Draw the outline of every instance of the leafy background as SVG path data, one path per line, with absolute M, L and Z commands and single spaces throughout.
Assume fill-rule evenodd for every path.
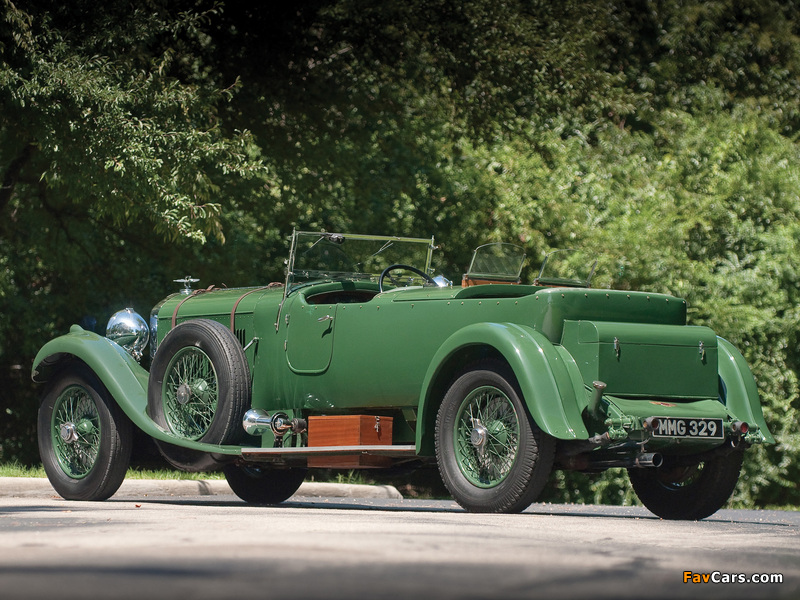
M 408 0 L 401 3 L 348 0 L 253 3 L 189 0 L 0 2 L 0 460 L 36 464 L 35 421 L 38 391 L 29 380 L 31 361 L 42 344 L 77 322 L 101 332 L 111 313 L 126 304 L 143 313 L 175 286 L 171 281 L 190 272 L 207 284 L 248 285 L 280 279 L 291 228 L 435 236 L 441 245 L 437 268 L 457 281 L 474 247 L 489 240 L 521 243 L 531 258 L 528 277 L 547 250 L 569 246 L 598 252 L 608 286 L 673 293 L 688 299 L 690 323 L 708 325 L 741 349 L 756 375 L 767 420 L 779 444 L 750 452 L 734 502 L 738 506 L 796 506 L 800 503 L 798 365 L 800 202 L 800 9 L 797 2 L 770 0 L 568 0 L 564 2 Z M 557 472 L 545 497 L 554 501 L 632 503 L 624 473 L 613 471 L 594 477 Z

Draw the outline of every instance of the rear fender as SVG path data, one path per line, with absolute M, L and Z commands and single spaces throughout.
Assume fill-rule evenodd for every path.
M 587 402 L 585 388 L 577 368 L 568 353 L 559 351 L 545 336 L 529 327 L 508 323 L 477 323 L 461 329 L 448 338 L 435 354 L 424 379 L 418 406 L 416 440 L 418 454 L 433 455 L 436 414 L 442 399 L 440 392 L 456 374 L 448 366 L 454 356 L 471 347 L 489 347 L 506 361 L 515 375 L 531 417 L 542 430 L 556 438 L 566 440 L 587 439 L 589 435 L 580 414 Z
M 225 454 L 240 454 L 240 448 L 236 446 L 221 446 L 185 440 L 163 429 L 151 420 L 147 412 L 147 390 L 149 373 L 143 368 L 121 346 L 106 338 L 73 324 L 69 334 L 53 339 L 42 347 L 35 357 L 32 370 L 32 378 L 35 382 L 44 383 L 76 359 L 82 361 L 96 374 L 115 401 L 136 426 L 155 439 L 195 450 Z
M 757 425 L 766 443 L 775 443 L 775 439 L 769 431 L 764 419 L 756 382 L 742 354 L 730 343 L 730 342 L 718 336 L 718 365 L 719 375 L 724 385 L 724 402 L 727 408 L 739 419 L 751 425 Z

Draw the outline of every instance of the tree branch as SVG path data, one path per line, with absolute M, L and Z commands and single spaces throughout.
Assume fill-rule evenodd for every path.
M 23 168 L 30 160 L 35 149 L 35 145 L 31 143 L 26 145 L 18 157 L 11 161 L 2 181 L 0 188 L 0 214 L 3 211 L 10 201 Z

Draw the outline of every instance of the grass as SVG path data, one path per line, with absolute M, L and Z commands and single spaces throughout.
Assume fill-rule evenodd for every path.
M 46 475 L 42 466 L 34 467 L 26 467 L 15 462 L 0 464 L 0 477 L 45 477 Z
M 222 472 L 208 472 L 192 473 L 169 469 L 145 469 L 137 467 L 132 467 L 127 471 L 126 478 L 144 480 L 148 479 L 161 480 L 220 480 L 225 478 Z M 308 481 L 330 482 L 348 484 L 368 484 L 373 483 L 361 472 L 352 470 L 345 472 L 317 471 L 309 475 Z M 41 465 L 31 467 L 15 462 L 10 463 L 0 464 L 0 477 L 27 477 L 42 478 L 46 477 L 44 469 Z
M 135 468 L 130 468 L 126 474 L 126 478 L 135 479 L 176 480 L 215 480 L 224 479 L 224 475 L 220 472 L 206 473 L 189 473 L 175 470 L 161 469 L 156 470 Z M 0 464 L 0 477 L 37 477 L 42 478 L 47 477 L 42 466 L 28 467 L 15 463 L 7 463 L 5 464 Z
M 307 478 L 308 481 L 329 482 L 343 484 L 355 484 L 366 485 L 371 484 L 374 482 L 366 478 L 361 471 L 350 470 L 346 472 L 325 470 L 310 473 Z

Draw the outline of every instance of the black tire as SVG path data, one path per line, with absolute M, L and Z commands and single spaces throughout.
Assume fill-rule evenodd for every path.
M 744 454 L 740 449 L 693 466 L 669 466 L 668 461 L 660 468 L 629 469 L 628 473 L 631 484 L 640 501 L 652 512 L 663 519 L 678 520 L 699 520 L 710 516 L 725 505 L 737 485 Z
M 168 464 L 174 468 L 186 472 L 215 472 L 220 470 L 229 462 L 234 458 L 222 455 L 209 453 L 182 447 L 157 440 L 154 440 L 155 444 L 161 455 Z
M 153 420 L 167 430 L 185 439 L 213 444 L 234 444 L 243 439 L 242 416 L 249 407 L 251 395 L 249 367 L 241 346 L 231 331 L 219 322 L 205 319 L 196 319 L 179 324 L 164 338 L 152 363 L 148 391 L 148 413 Z M 170 444 L 159 444 L 159 448 L 171 464 L 178 466 L 185 461 L 186 452 L 178 452 L 176 456 L 170 456 Z
M 264 468 L 252 465 L 246 465 L 228 464 L 223 468 L 223 472 L 229 485 L 234 493 L 241 499 L 248 503 L 255 504 L 278 504 L 290 498 L 299 488 L 305 478 L 307 470 L 303 468 L 279 469 Z
M 115 402 L 97 376 L 88 367 L 78 367 L 59 372 L 44 391 L 38 414 L 38 436 L 39 450 L 45 471 L 51 484 L 58 494 L 68 500 L 81 500 L 96 501 L 108 499 L 119 489 L 129 466 L 133 434 L 131 422 Z
M 522 401 L 515 377 L 504 364 L 487 361 L 459 376 L 446 393 L 438 413 L 435 432 L 437 461 L 443 482 L 455 500 L 469 512 L 515 513 L 523 511 L 539 496 L 552 470 L 556 441 L 537 427 L 532 421 Z

